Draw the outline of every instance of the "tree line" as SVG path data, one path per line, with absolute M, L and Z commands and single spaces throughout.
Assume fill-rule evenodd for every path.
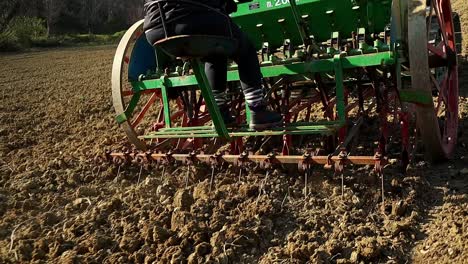
M 47 35 L 54 35 L 58 34 L 75 33 L 106 34 L 124 30 L 136 21 L 143 17 L 143 10 L 144 0 L 0 0 L 0 32 L 3 32 L 11 21 L 20 16 L 41 18 L 47 30 Z

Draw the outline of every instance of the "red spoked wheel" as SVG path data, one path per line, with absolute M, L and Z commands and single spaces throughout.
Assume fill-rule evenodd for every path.
M 455 30 L 452 15 L 450 0 L 431 0 L 428 7 L 426 1 L 414 0 L 409 3 L 408 16 L 408 44 L 411 76 L 413 89 L 434 96 L 434 102 L 425 105 L 417 104 L 416 109 L 417 124 L 425 150 L 426 158 L 433 161 L 445 160 L 453 155 L 457 141 L 458 117 L 458 70 L 456 52 Z

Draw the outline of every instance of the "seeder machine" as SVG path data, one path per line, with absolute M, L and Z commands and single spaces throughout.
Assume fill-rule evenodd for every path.
M 127 31 L 119 44 L 114 61 L 112 75 L 112 93 L 117 122 L 124 131 L 133 147 L 122 151 L 106 153 L 103 158 L 117 164 L 191 164 L 205 163 L 214 168 L 228 162 L 243 169 L 253 164 L 265 169 L 284 164 L 294 164 L 307 173 L 317 164 L 341 173 L 348 164 L 373 166 L 380 175 L 389 157 L 400 160 L 404 169 L 415 154 L 422 149 L 427 159 L 437 161 L 450 158 L 457 143 L 458 111 L 458 80 L 455 32 L 449 0 L 257 0 L 238 4 L 238 11 L 230 16 L 256 45 L 264 78 L 264 87 L 270 107 L 283 115 L 284 126 L 265 131 L 252 131 L 247 126 L 250 114 L 240 90 L 237 66 L 230 63 L 227 73 L 231 112 L 237 116 L 237 126 L 229 128 L 224 124 L 205 75 L 200 57 L 206 49 L 217 49 L 221 54 L 229 52 L 234 42 L 225 38 L 201 38 L 197 36 L 185 36 L 169 40 L 160 47 L 152 47 L 146 40 L 142 27 L 143 21 L 138 22 Z

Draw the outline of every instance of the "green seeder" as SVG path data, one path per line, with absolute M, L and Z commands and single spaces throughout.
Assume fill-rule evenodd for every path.
M 115 56 L 112 75 L 112 90 L 116 119 L 136 149 L 151 152 L 109 154 L 110 158 L 121 162 L 129 159 L 152 162 L 182 161 L 186 163 L 205 162 L 214 165 L 227 161 L 241 166 L 249 162 L 261 163 L 266 167 L 281 163 L 296 163 L 306 169 L 312 164 L 320 164 L 340 170 L 346 164 L 374 164 L 379 171 L 387 156 L 399 156 L 404 166 L 409 162 L 418 142 L 422 143 L 427 158 L 433 160 L 449 159 L 457 142 L 458 112 L 458 80 L 455 33 L 457 27 L 453 23 L 450 0 L 259 0 L 238 4 L 238 11 L 231 16 L 257 47 L 268 101 L 271 107 L 281 113 L 285 121 L 283 126 L 267 131 L 252 131 L 247 126 L 250 116 L 240 89 L 237 65 L 230 63 L 227 74 L 231 112 L 237 116 L 238 126 L 226 128 L 205 76 L 202 58 L 191 53 L 201 54 L 210 49 L 230 50 L 230 39 L 210 38 L 202 39 L 198 36 L 181 36 L 163 41 L 155 47 L 148 44 L 142 29 L 143 21 L 139 21 L 129 29 L 120 42 Z M 360 146 L 356 143 L 359 134 L 369 140 Z M 189 47 L 186 53 L 180 51 L 180 46 Z M 178 54 L 167 55 L 168 50 Z M 395 144 L 402 146 L 394 151 Z M 363 126 L 368 128 L 364 134 Z

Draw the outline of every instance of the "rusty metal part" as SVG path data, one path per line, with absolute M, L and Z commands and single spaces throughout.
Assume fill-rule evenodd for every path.
M 344 166 L 347 164 L 348 160 L 348 154 L 346 150 L 347 149 L 341 149 L 341 150 L 337 157 L 338 157 L 338 161 L 335 161 L 334 163 L 335 173 L 338 175 L 343 174 L 344 170 Z
M 378 151 L 377 150 L 374 156 L 374 171 L 380 175 L 383 171 L 383 167 L 388 164 L 388 160 Z
M 266 159 L 261 162 L 260 163 L 260 167 L 267 170 L 273 169 L 275 165 L 280 164 L 276 162 L 275 157 L 278 155 L 275 153 L 271 153 L 266 156 Z
M 375 173 L 381 178 L 381 194 L 382 204 L 383 208 L 385 204 L 385 198 L 384 179 L 384 175 L 383 170 L 384 166 L 388 163 L 388 161 L 384 159 L 382 154 L 378 151 L 377 150 L 374 156 L 375 163 L 374 168 Z
M 217 153 L 212 155 L 211 155 L 209 159 L 209 166 L 210 164 L 213 168 L 216 167 L 220 166 L 224 163 L 221 157 L 222 157 L 222 155 L 221 153 Z
M 170 152 L 166 153 L 162 153 L 152 154 L 151 157 L 153 160 L 157 162 L 157 164 L 165 165 L 169 165 L 174 164 L 175 160 L 173 157 L 173 154 L 171 150 Z M 154 159 L 154 157 L 156 154 L 159 158 L 158 159 Z M 182 161 L 184 160 L 179 160 Z
M 244 167 L 250 163 L 263 164 L 267 166 L 271 164 L 301 164 L 306 168 L 310 165 L 329 165 L 324 167 L 331 169 L 334 164 L 375 165 L 378 161 L 381 166 L 387 162 L 387 158 L 381 155 L 369 156 L 350 156 L 343 150 L 339 155 L 331 156 L 321 156 L 315 155 L 309 152 L 302 155 L 290 155 L 286 156 L 269 154 L 270 155 L 255 155 L 245 152 L 239 155 L 209 154 L 198 154 L 194 153 L 184 154 L 178 154 L 170 152 L 166 153 L 142 153 L 114 152 L 110 154 L 112 161 L 120 165 L 128 164 L 135 159 L 146 160 L 149 162 L 155 162 L 162 165 L 168 165 L 173 164 L 178 161 L 184 163 L 188 162 L 191 164 L 204 163 L 210 165 L 218 165 L 224 163 L 231 163 L 238 167 Z M 143 156 L 141 159 L 137 156 Z
M 193 151 L 186 155 L 186 156 L 182 161 L 183 164 L 188 166 L 196 164 L 197 160 L 197 153 L 194 151 Z
M 228 160 L 224 159 L 224 155 L 220 157 L 225 162 L 233 163 L 235 166 L 240 167 L 245 167 L 245 166 L 249 161 L 249 154 L 247 151 L 243 151 L 241 154 L 237 155 L 232 155 L 235 157 L 233 157 L 234 159 L 230 161 L 226 161 Z
M 150 151 L 146 151 L 148 152 L 142 152 L 137 155 L 134 155 L 133 163 L 141 165 L 145 165 L 149 163 L 152 163 L 151 155 L 154 154 Z

